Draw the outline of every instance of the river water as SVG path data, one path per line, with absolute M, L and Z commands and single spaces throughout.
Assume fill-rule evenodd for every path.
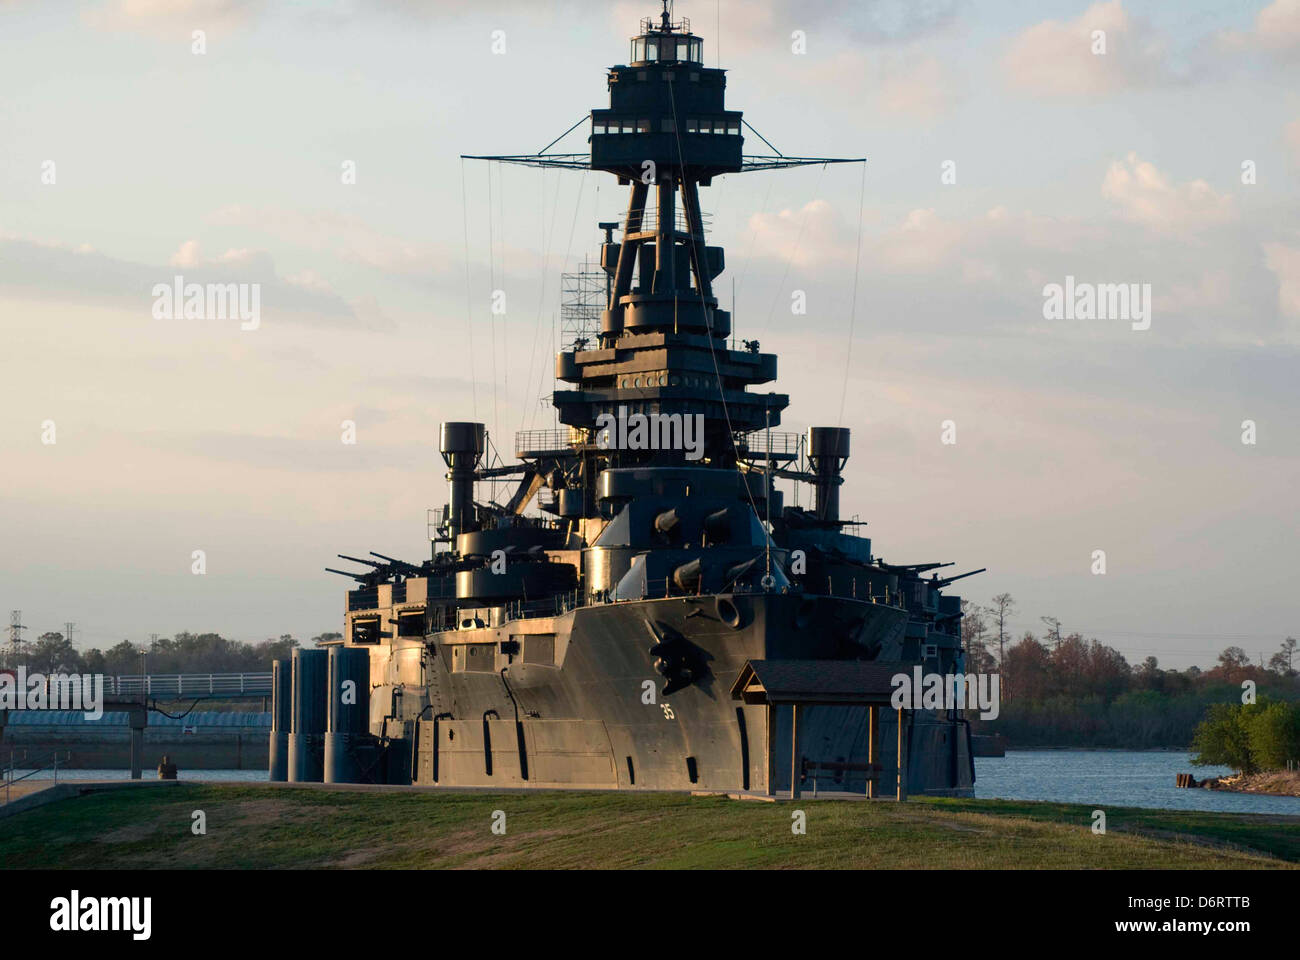
M 1048 801 L 1106 806 L 1123 806 L 1246 813 L 1300 815 L 1300 798 L 1174 787 L 1176 773 L 1190 772 L 1198 779 L 1231 773 L 1227 767 L 1193 767 L 1188 753 L 1175 751 L 1041 750 L 1037 751 L 1011 751 L 1003 758 L 976 758 L 976 797 L 983 798 Z M 267 782 L 267 771 L 241 770 L 180 770 L 180 780 L 236 782 Z M 127 770 L 59 770 L 58 780 L 127 780 Z M 46 770 L 31 779 L 53 779 L 52 771 Z
M 1227 767 L 1195 767 L 1190 762 L 1190 754 L 1179 751 L 1041 750 L 1033 751 L 1009 751 L 1004 758 L 976 758 L 976 797 L 1123 806 L 1244 813 L 1288 814 L 1300 817 L 1300 798 L 1175 787 L 1176 773 L 1192 773 L 1198 780 L 1232 773 Z

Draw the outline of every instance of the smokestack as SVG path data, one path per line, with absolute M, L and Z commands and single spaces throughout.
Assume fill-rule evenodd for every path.
M 484 450 L 485 424 L 469 422 L 446 422 L 441 425 L 440 451 L 449 470 L 446 476 L 450 487 L 448 515 L 449 534 L 453 541 L 459 535 L 477 529 L 473 501 L 474 475 Z
M 841 474 L 849 456 L 850 442 L 850 428 L 826 427 L 811 427 L 808 436 L 808 457 L 810 467 L 815 476 L 815 512 L 818 518 L 827 521 L 837 521 L 839 517 L 839 488 L 843 481 Z

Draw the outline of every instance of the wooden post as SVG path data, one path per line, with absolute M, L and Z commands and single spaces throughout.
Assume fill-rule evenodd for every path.
M 878 707 L 870 704 L 867 709 L 867 748 L 868 776 L 866 786 L 866 797 L 873 799 L 877 797 L 877 785 L 875 772 L 872 768 L 878 763 Z
M 775 797 L 775 757 L 776 735 L 776 706 L 769 702 L 766 706 L 766 752 L 765 761 L 767 794 Z
M 907 800 L 908 760 L 907 755 L 909 746 L 905 723 L 905 711 L 902 707 L 897 710 L 898 720 L 898 765 L 897 800 L 901 802 Z
M 798 726 L 801 707 L 798 703 L 792 705 L 792 717 L 791 734 L 792 738 L 791 751 L 791 775 L 792 779 L 791 790 L 791 799 L 798 799 L 800 795 L 798 770 L 799 756 L 799 733 Z

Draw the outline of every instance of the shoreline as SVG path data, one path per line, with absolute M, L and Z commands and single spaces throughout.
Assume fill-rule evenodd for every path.
M 1236 774 L 1225 777 L 1213 777 L 1196 783 L 1196 788 L 1266 795 L 1300 797 L 1300 771 L 1272 771 L 1248 775 Z

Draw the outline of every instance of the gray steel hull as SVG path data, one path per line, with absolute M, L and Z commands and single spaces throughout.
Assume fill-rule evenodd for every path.
M 484 641 L 521 636 L 524 655 L 510 657 L 501 670 L 459 670 L 453 648 L 466 642 L 466 630 L 430 636 L 434 651 L 420 657 L 421 718 L 404 725 L 410 736 L 413 781 L 428 785 L 776 792 L 790 790 L 792 759 L 789 709 L 743 706 L 729 690 L 748 659 L 861 659 L 866 649 L 883 658 L 898 648 L 908 615 L 902 608 L 841 598 L 791 595 L 736 595 L 726 597 L 739 615 L 730 624 L 718 613 L 718 597 L 674 598 L 580 607 L 561 616 L 477 631 Z M 920 711 L 910 725 L 908 792 L 969 795 L 974 787 L 964 724 Z M 812 706 L 801 712 L 798 759 L 866 763 L 866 707 Z M 707 666 L 697 681 L 665 695 L 649 649 L 656 642 L 649 623 L 687 639 Z M 897 715 L 881 710 L 881 795 L 893 795 L 896 775 Z M 553 663 L 528 662 L 528 635 L 519 629 L 543 630 L 556 639 Z M 819 774 L 818 789 L 864 790 L 864 774 L 850 772 L 837 778 Z M 391 679 L 415 683 L 413 649 Z

